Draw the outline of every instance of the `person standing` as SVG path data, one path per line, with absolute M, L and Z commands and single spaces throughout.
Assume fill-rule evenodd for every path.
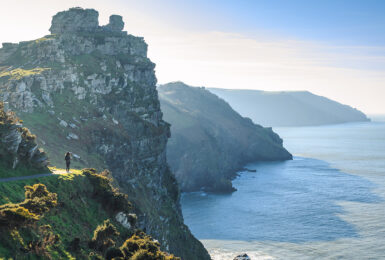
M 66 168 L 67 173 L 69 173 L 70 169 L 71 158 L 71 154 L 72 153 L 68 152 L 65 154 Z

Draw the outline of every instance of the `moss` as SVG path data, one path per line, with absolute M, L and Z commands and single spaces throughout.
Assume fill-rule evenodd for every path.
M 4 70 L 0 72 L 0 78 L 4 77 L 8 77 L 11 80 L 19 80 L 23 78 L 28 76 L 40 74 L 45 71 L 50 70 L 50 68 L 35 68 L 27 70 L 27 69 L 26 69 L 19 68 L 8 71 L 9 70 L 5 71 Z

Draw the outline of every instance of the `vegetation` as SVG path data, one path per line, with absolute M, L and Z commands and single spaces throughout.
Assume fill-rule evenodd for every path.
M 120 234 L 117 229 L 110 221 L 111 220 L 105 220 L 102 224 L 98 226 L 94 232 L 94 235 L 90 243 L 90 247 L 98 251 L 103 253 L 109 248 L 115 246 L 116 241 L 115 243 L 114 239 L 120 235 Z
M 50 70 L 50 68 L 39 68 L 27 69 L 17 68 L 17 69 L 1 71 L 0 74 L 0 78 L 5 77 L 9 77 L 10 80 L 19 80 L 25 77 L 32 75 L 40 74 L 45 71 L 48 70 Z
M 120 259 L 143 260 L 177 260 L 181 258 L 179 258 L 165 253 L 160 250 L 160 244 L 142 231 L 138 231 L 132 236 L 124 242 L 124 244 L 120 247 L 121 253 L 122 251 L 124 257 Z
M 141 231 L 132 229 L 128 230 L 113 218 L 116 212 L 129 212 L 133 208 L 127 197 L 112 186 L 112 179 L 108 171 L 97 173 L 95 169 L 85 169 L 80 172 L 62 175 L 54 175 L 47 177 L 39 178 L 40 183 L 33 179 L 4 183 L 0 183 L 0 204 L 6 203 L 0 206 L 0 257 L 13 258 L 27 258 L 31 259 L 40 258 L 93 259 L 146 259 L 173 260 L 178 258 L 161 251 L 159 243 Z M 130 217 L 131 225 L 135 225 L 135 217 Z M 24 201 L 17 203 L 10 202 L 19 200 L 24 196 Z M 56 193 L 48 191 L 53 189 Z
M 4 112 L 4 104 L 0 101 L 0 135 L 1 139 L 0 156 L 0 178 L 30 175 L 49 172 L 46 166 L 48 162 L 44 152 L 42 150 L 36 151 L 36 136 L 31 133 L 27 128 L 21 126 L 22 121 L 17 117 L 14 112 Z M 33 155 L 38 157 L 33 157 L 30 151 L 34 151 Z M 8 148 L 12 146 L 12 150 Z
M 61 258 L 68 259 L 72 258 L 87 259 L 94 250 L 87 246 L 93 235 L 95 228 L 106 219 L 110 219 L 121 235 L 115 241 L 121 243 L 132 233 L 114 220 L 114 213 L 110 211 L 100 203 L 101 199 L 95 194 L 93 185 L 89 177 L 82 173 L 74 173 L 64 175 L 54 175 L 37 179 L 31 179 L 4 183 L 0 183 L 0 204 L 6 204 L 0 207 L 7 210 L 7 214 L 13 214 L 19 217 L 18 221 L 8 222 L 0 228 L 0 257 L 13 258 L 32 258 L 42 256 L 48 256 L 52 258 Z M 47 191 L 54 191 L 57 195 L 57 203 L 52 203 L 55 197 Z M 45 250 L 41 249 L 42 245 L 49 241 L 53 242 L 46 246 Z M 24 202 L 13 204 L 12 202 L 21 200 L 25 197 Z M 8 218 L 2 217 L 2 224 Z M 54 204 L 58 205 L 47 211 Z M 94 252 L 95 256 L 100 253 Z M 11 207 L 9 205 L 18 205 Z

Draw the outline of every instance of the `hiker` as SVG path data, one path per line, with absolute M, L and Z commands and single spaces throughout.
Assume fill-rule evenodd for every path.
M 72 157 L 70 152 L 68 152 L 65 154 L 66 168 L 67 173 L 69 173 L 70 169 L 71 157 Z

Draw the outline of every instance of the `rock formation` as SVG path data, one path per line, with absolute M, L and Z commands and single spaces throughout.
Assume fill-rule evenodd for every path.
M 39 170 L 43 172 L 47 170 L 48 159 L 44 151 L 39 148 L 35 140 L 36 137 L 30 133 L 28 129 L 23 127 L 20 120 L 11 112 L 4 111 L 3 103 L 0 103 L 0 155 L 2 167 L 13 170 L 21 166 L 23 166 L 31 170 Z
M 251 260 L 251 258 L 246 254 L 242 254 L 240 255 L 239 255 L 232 260 Z
M 124 25 L 120 16 L 111 16 L 109 25 L 99 27 L 97 11 L 90 9 L 72 8 L 54 16 L 50 30 L 52 34 L 36 40 L 14 44 L 5 44 L 0 51 L 0 98 L 8 102 L 24 121 L 28 127 L 39 134 L 39 141 L 45 148 L 54 165 L 64 164 L 62 156 L 66 151 L 71 151 L 79 155 L 78 167 L 88 167 L 109 168 L 122 189 L 128 194 L 137 211 L 139 225 L 161 243 L 163 249 L 185 259 L 209 259 L 209 255 L 200 242 L 193 237 L 183 222 L 179 201 L 179 191 L 175 180 L 166 163 L 166 144 L 170 133 L 169 124 L 163 121 L 156 88 L 155 65 L 147 57 L 147 45 L 142 38 L 133 36 L 121 31 Z
M 171 124 L 171 138 L 168 144 L 168 161 L 183 191 L 192 191 L 203 190 L 226 192 L 233 191 L 231 180 L 240 169 L 247 163 L 259 161 L 287 160 L 292 158 L 291 154 L 282 146 L 282 139 L 269 128 L 253 124 L 250 119 L 242 117 L 236 112 L 224 101 L 203 88 L 190 87 L 180 82 L 175 82 L 163 85 L 158 88 L 161 105 L 165 120 Z

